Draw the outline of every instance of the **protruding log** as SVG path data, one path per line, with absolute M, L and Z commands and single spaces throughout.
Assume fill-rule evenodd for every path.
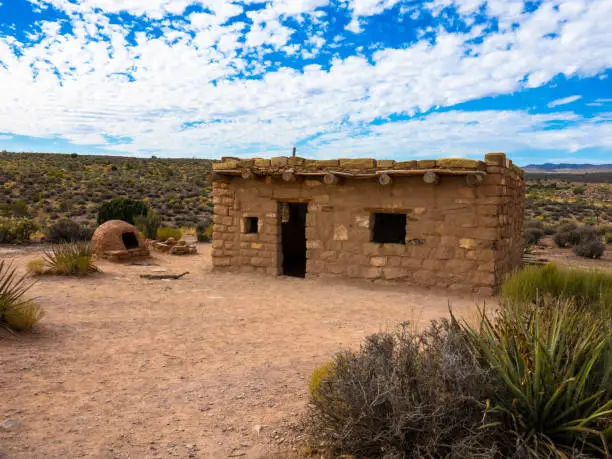
M 425 183 L 431 184 L 435 184 L 439 183 L 440 178 L 438 174 L 434 172 L 428 171 L 423 175 L 423 179 Z
M 325 175 L 324 174 L 323 181 L 326 185 L 337 185 L 339 180 L 337 176 L 331 173 L 329 173 Z
M 282 179 L 286 182 L 292 182 L 296 181 L 296 176 L 293 170 L 287 170 L 282 173 Z
M 242 178 L 246 180 L 255 178 L 254 177 L 254 173 L 249 169 L 243 169 L 241 173 Z
M 379 183 L 382 185 L 390 185 L 393 181 L 393 179 L 388 174 L 384 173 L 380 175 L 379 176 Z
M 471 174 L 466 176 L 466 182 L 468 186 L 479 186 L 483 181 L 483 176 L 480 174 Z

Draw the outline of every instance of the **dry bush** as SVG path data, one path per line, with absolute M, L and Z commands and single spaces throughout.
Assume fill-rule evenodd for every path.
M 34 275 L 41 275 L 45 273 L 46 269 L 46 263 L 44 259 L 38 258 L 37 259 L 33 259 L 29 261 L 28 262 L 27 267 L 26 269 L 29 274 Z
M 92 248 L 90 243 L 80 242 L 75 243 L 70 243 L 55 245 L 50 249 L 43 252 L 44 259 L 47 267 L 46 272 L 50 274 L 69 275 L 85 276 L 100 271 L 98 267 L 94 265 Z
M 179 240 L 182 238 L 183 234 L 181 230 L 177 228 L 160 227 L 157 231 L 157 240 L 161 241 L 165 241 L 171 237 L 177 240 Z
M 576 255 L 587 258 L 600 259 L 603 255 L 605 250 L 605 246 L 603 242 L 599 241 L 587 241 L 577 245 L 573 247 L 573 251 Z
M 10 329 L 18 331 L 24 331 L 30 329 L 43 318 L 44 312 L 41 306 L 36 302 L 32 300 L 25 301 L 27 302 L 14 305 L 4 310 L 1 318 Z
M 354 454 L 358 457 L 450 457 L 465 458 L 492 457 L 499 453 L 495 429 L 483 429 L 485 421 L 483 414 L 487 397 L 497 390 L 490 371 L 483 369 L 478 363 L 476 355 L 467 344 L 465 336 L 457 323 L 446 321 L 433 322 L 425 332 L 417 333 L 404 326 L 394 334 L 380 333 L 368 337 L 358 353 L 347 350 L 338 353 L 330 364 L 318 372 L 311 381 L 312 430 L 316 441 L 325 440 L 336 453 Z

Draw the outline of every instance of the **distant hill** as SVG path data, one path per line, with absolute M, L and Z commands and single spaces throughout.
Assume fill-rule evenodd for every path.
M 525 171 L 533 173 L 537 172 L 544 173 L 575 173 L 598 172 L 612 172 L 612 164 L 583 164 L 561 163 L 556 164 L 554 163 L 547 163 L 543 164 L 532 164 L 528 165 L 523 168 Z

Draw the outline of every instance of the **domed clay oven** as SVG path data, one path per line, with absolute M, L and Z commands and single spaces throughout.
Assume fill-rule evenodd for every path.
M 145 242 L 142 236 L 134 226 L 126 222 L 118 220 L 111 220 L 104 223 L 97 228 L 92 237 L 92 245 L 93 253 L 99 258 L 109 259 L 111 261 L 128 261 L 135 258 L 149 257 L 149 251 L 145 246 Z

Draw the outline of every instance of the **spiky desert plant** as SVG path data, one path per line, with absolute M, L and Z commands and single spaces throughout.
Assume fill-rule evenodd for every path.
M 493 319 L 482 313 L 479 327 L 463 326 L 472 345 L 479 353 L 484 363 L 492 369 L 503 388 L 494 394 L 494 411 L 503 415 L 506 429 L 513 434 L 517 448 L 522 449 L 522 457 L 570 457 L 577 450 L 588 451 L 600 457 L 609 457 L 609 443 L 612 437 L 612 341 L 609 322 L 588 309 L 574 305 L 571 300 L 557 299 L 544 306 L 506 304 Z
M 48 272 L 55 274 L 68 275 L 79 275 L 83 276 L 100 271 L 98 267 L 94 264 L 92 248 L 90 243 L 82 242 L 77 242 L 73 243 L 58 244 L 43 252 L 43 256 L 48 267 Z
M 14 267 L 6 261 L 0 261 L 0 324 L 12 329 L 22 330 L 30 328 L 42 317 L 42 310 L 36 302 L 24 298 L 25 293 L 31 288 L 34 283 L 27 281 L 26 276 L 18 276 Z

